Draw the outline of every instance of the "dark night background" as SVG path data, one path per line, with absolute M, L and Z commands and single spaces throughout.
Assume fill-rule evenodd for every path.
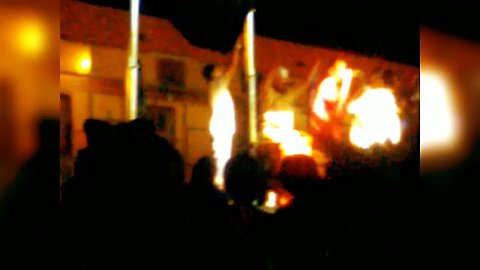
M 142 0 L 140 9 L 143 14 L 164 18 L 172 22 L 192 44 L 226 53 L 230 51 L 242 28 L 245 16 L 250 7 L 256 8 L 256 33 L 263 36 L 300 43 L 352 51 L 369 56 L 379 56 L 392 61 L 419 66 L 419 26 L 423 25 L 451 35 L 474 41 L 480 42 L 480 32 L 477 27 L 478 10 L 474 2 L 465 0 L 445 2 L 420 3 L 416 1 L 353 1 L 349 2 L 337 1 L 287 0 L 231 0 L 227 1 L 217 0 L 182 0 L 168 1 Z M 129 10 L 129 0 L 80 0 L 84 2 L 126 10 Z
M 409 4 L 405 1 L 386 1 L 377 3 L 357 2 L 347 3 L 338 1 L 317 1 L 305 0 L 287 1 L 233 0 L 229 1 L 213 0 L 196 1 L 192 0 L 160 1 L 148 0 L 142 0 L 140 9 L 142 14 L 165 18 L 172 22 L 192 44 L 226 53 L 231 50 L 235 41 L 242 29 L 244 19 L 249 7 L 253 7 L 257 10 L 256 15 L 256 33 L 259 35 L 306 44 L 352 51 L 369 56 L 379 56 L 389 60 L 419 66 L 419 23 L 418 12 L 415 4 Z M 128 0 L 82 0 L 82 2 L 128 10 L 130 5 Z

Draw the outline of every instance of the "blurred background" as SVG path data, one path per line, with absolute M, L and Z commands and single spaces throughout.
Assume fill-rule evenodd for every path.
M 0 106 L 0 191 L 4 190 L 5 186 L 13 177 L 20 164 L 30 158 L 37 148 L 37 127 L 41 118 L 58 118 L 59 105 L 58 88 L 59 52 L 58 41 L 60 27 L 58 23 L 59 1 L 2 1 L 0 5 L 0 33 L 2 40 L 0 47 Z
M 474 8 L 468 3 L 462 2 L 458 4 L 440 4 L 437 12 L 423 12 L 421 18 L 420 38 L 421 114 L 421 150 L 421 170 L 423 180 L 433 187 L 445 190 L 455 190 L 460 187 L 465 191 L 478 181 L 473 180 L 478 173 L 476 166 L 480 159 L 478 149 L 480 134 L 479 109 L 478 104 L 480 97 L 480 31 L 473 26 Z M 446 20 L 447 15 L 459 15 L 453 20 Z
M 478 12 L 472 4 L 465 1 L 451 3 L 435 3 L 435 11 L 426 6 L 421 9 L 420 48 L 420 89 L 421 109 L 420 126 L 420 154 L 421 174 L 420 181 L 427 190 L 419 196 L 416 219 L 423 232 L 420 236 L 419 249 L 429 254 L 429 262 L 442 263 L 451 262 L 460 265 L 474 262 L 478 248 L 473 247 L 478 241 L 478 222 L 473 213 L 478 211 L 478 168 L 480 160 L 479 150 L 480 134 L 480 110 L 478 104 L 480 100 L 480 32 L 474 25 Z

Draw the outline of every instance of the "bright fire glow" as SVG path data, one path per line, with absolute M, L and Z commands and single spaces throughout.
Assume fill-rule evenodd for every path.
M 276 207 L 277 205 L 277 193 L 273 191 L 268 191 L 267 195 L 267 199 L 265 203 L 265 206 L 272 208 Z
M 330 76 L 324 79 L 320 85 L 317 92 L 313 106 L 313 111 L 320 119 L 325 120 L 329 120 L 329 116 L 325 106 L 325 101 L 334 102 L 338 102 L 337 112 L 343 108 L 343 105 L 348 96 L 350 90 L 350 86 L 353 75 L 353 70 L 348 68 L 347 67 L 345 61 L 337 61 L 334 68 L 330 72 Z M 338 85 L 341 80 L 341 86 Z
M 362 96 L 350 103 L 348 107 L 348 112 L 355 115 L 355 119 L 353 120 L 350 132 L 350 142 L 361 148 L 366 149 L 376 143 L 384 143 L 389 139 L 393 144 L 397 144 L 400 140 L 401 134 L 401 123 L 397 113 L 398 111 L 395 98 L 390 89 L 378 88 L 380 89 L 369 89 L 364 92 Z
M 294 198 L 294 197 L 291 193 L 287 192 L 281 192 L 279 196 L 278 203 L 279 207 L 285 207 L 291 204 L 291 203 Z
M 213 113 L 210 122 L 209 130 L 213 138 L 212 146 L 216 163 L 216 175 L 213 183 L 220 189 L 223 190 L 224 186 L 224 179 L 223 175 L 225 166 L 228 160 L 230 159 L 232 150 L 232 139 L 236 129 L 235 122 L 235 113 L 233 100 L 228 89 L 224 88 L 216 92 L 213 98 L 212 102 Z
M 264 114 L 264 124 L 263 133 L 269 140 L 280 144 L 280 148 L 284 156 L 301 154 L 311 156 L 312 154 L 312 147 L 311 149 L 312 140 L 311 136 L 300 131 L 294 129 L 294 113 L 290 111 L 269 111 Z
M 279 204 L 281 206 L 285 206 L 289 203 L 289 199 L 285 197 L 281 196 L 283 197 L 280 197 Z
M 428 73 L 421 74 L 420 107 L 421 112 L 420 117 L 420 126 L 421 130 L 420 139 L 420 145 L 421 149 L 447 145 L 452 143 L 456 135 L 457 124 L 456 123 L 453 111 L 453 102 L 446 84 L 444 80 L 439 76 Z

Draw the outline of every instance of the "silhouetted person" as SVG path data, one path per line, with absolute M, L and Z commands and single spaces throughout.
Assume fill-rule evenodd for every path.
M 328 193 L 322 185 L 327 185 L 327 181 L 319 181 L 316 165 L 312 158 L 304 155 L 287 156 L 281 161 L 280 170 L 277 177 L 282 183 L 285 189 L 292 193 L 294 197 L 293 201 L 290 207 L 278 211 L 275 217 L 275 225 L 273 228 L 278 237 L 274 239 L 275 255 L 275 269 L 316 269 L 325 265 L 325 255 L 327 251 L 328 241 L 325 236 L 329 234 L 327 225 L 329 221 L 327 218 L 328 214 L 321 206 L 323 202 L 328 201 L 324 196 Z
M 97 120 L 92 120 L 85 124 L 89 145 L 82 156 L 78 155 L 77 166 L 72 182 L 65 187 L 64 212 L 69 228 L 67 235 L 74 243 L 69 246 L 74 254 L 78 254 L 73 265 L 67 265 L 67 269 L 110 269 L 122 267 L 133 269 L 143 269 L 149 267 L 166 267 L 173 263 L 181 268 L 176 260 L 185 248 L 185 240 L 182 233 L 185 229 L 185 208 L 183 186 L 184 179 L 182 158 L 179 152 L 165 139 L 157 136 L 152 122 L 145 119 L 139 119 L 126 123 L 121 123 L 113 127 Z
M 70 251 L 66 256 L 68 258 L 66 268 L 75 269 L 82 267 L 86 267 L 85 262 L 86 255 L 90 250 L 87 246 L 90 241 L 92 241 L 95 228 L 95 223 L 101 220 L 97 218 L 103 210 L 104 201 L 108 200 L 108 196 L 111 188 L 107 185 L 113 174 L 112 169 L 113 128 L 108 122 L 95 119 L 87 119 L 83 125 L 87 143 L 87 147 L 78 151 L 74 166 L 74 175 L 62 185 L 62 204 L 61 206 L 63 222 L 62 226 L 67 230 L 64 236 L 66 244 L 64 248 Z
M 229 253 L 229 269 L 266 269 L 268 265 L 269 248 L 267 244 L 268 222 L 269 222 L 268 215 L 261 212 L 253 205 L 255 201 L 260 201 L 265 196 L 266 186 L 260 177 L 261 173 L 260 163 L 252 157 L 246 154 L 241 154 L 232 158 L 227 164 L 225 170 L 225 178 L 226 190 L 229 196 L 232 201 L 229 207 L 229 241 L 228 245 Z
M 210 157 L 201 157 L 193 167 L 191 180 L 189 184 L 189 197 L 190 205 L 193 209 L 193 215 L 198 215 L 198 218 L 203 219 L 214 219 L 226 214 L 226 209 L 228 202 L 226 196 L 215 187 L 213 183 L 214 173 L 214 165 Z M 203 215 L 206 218 L 202 218 Z
M 189 268 L 218 269 L 225 269 L 227 261 L 226 260 L 227 250 L 225 249 L 226 243 L 227 213 L 228 201 L 225 195 L 214 187 L 213 181 L 215 170 L 211 157 L 201 157 L 193 167 L 191 180 L 188 186 L 187 200 L 188 202 L 188 227 L 186 232 L 188 236 L 188 260 L 192 263 Z M 204 244 L 208 242 L 208 247 Z
M 3 214 L 0 218 L 2 238 L 2 246 L 8 249 L 1 254 L 6 256 L 6 260 L 2 260 L 2 264 L 6 264 L 8 269 L 25 269 L 38 267 L 51 269 L 55 269 L 58 251 L 54 248 L 58 247 L 56 229 L 58 225 L 59 185 L 59 121 L 55 119 L 45 119 L 40 122 L 38 129 L 38 149 L 31 159 L 21 167 L 15 180 L 6 194 L 6 198 L 2 204 L 4 209 Z
M 98 169 L 97 167 L 103 163 L 102 158 L 103 160 L 102 152 L 108 151 L 106 148 L 108 141 L 110 138 L 111 127 L 109 123 L 104 121 L 93 119 L 87 119 L 84 124 L 84 130 L 86 135 L 87 143 L 87 147 L 78 151 L 77 157 L 74 170 L 76 176 L 80 176 L 84 173 L 95 173 Z M 86 177 L 91 177 L 87 175 Z
M 129 268 L 168 267 L 172 263 L 181 269 L 180 263 L 185 263 L 176 259 L 186 247 L 183 233 L 185 229 L 185 203 L 183 187 L 184 178 L 183 169 L 183 161 L 180 153 L 164 138 L 158 137 L 155 133 L 153 122 L 145 119 L 138 119 L 118 127 L 112 157 L 112 161 L 110 169 L 112 176 L 108 182 L 107 199 L 102 202 L 103 206 L 108 214 L 99 217 L 103 222 L 104 226 L 101 230 L 101 244 L 95 255 L 107 267 L 121 266 Z M 104 249 L 111 250 L 105 255 Z

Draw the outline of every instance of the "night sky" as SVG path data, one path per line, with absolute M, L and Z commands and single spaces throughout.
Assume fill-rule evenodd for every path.
M 467 17 L 462 20 L 454 20 L 457 24 L 449 29 L 441 12 L 425 15 L 422 8 L 404 1 L 385 1 L 377 3 L 368 3 L 373 1 L 358 2 L 297 0 L 284 1 L 280 0 L 184 0 L 166 1 L 142 0 L 140 9 L 143 14 L 164 18 L 172 22 L 192 44 L 226 53 L 232 49 L 235 41 L 241 31 L 246 13 L 250 7 L 256 7 L 256 31 L 259 35 L 306 44 L 352 51 L 369 56 L 379 56 L 392 61 L 419 66 L 419 27 L 420 23 L 454 34 L 472 39 L 465 30 L 462 34 L 460 23 L 466 23 Z M 83 2 L 129 10 L 129 0 L 81 0 Z M 449 6 L 443 5 L 443 12 L 450 10 Z
M 478 3 L 474 1 L 462 0 L 457 0 L 455 1 L 439 1 L 432 5 L 425 5 L 420 8 L 422 16 L 420 18 L 421 23 L 444 33 L 458 37 L 466 40 L 473 41 L 480 44 L 480 24 L 479 20 L 480 16 L 480 11 L 478 8 Z

